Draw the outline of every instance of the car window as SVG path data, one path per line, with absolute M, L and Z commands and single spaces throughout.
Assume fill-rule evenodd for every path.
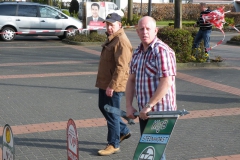
M 82 9 L 83 2 L 80 2 L 79 8 Z
M 113 10 L 114 9 L 114 5 L 112 4 L 108 4 L 108 8 L 109 10 Z
M 114 4 L 114 10 L 118 10 L 118 6 Z
M 19 5 L 18 10 L 18 16 L 33 17 L 37 17 L 37 6 L 33 5 Z
M 45 6 L 39 6 L 40 16 L 40 17 L 45 18 L 58 18 L 56 17 L 61 18 L 67 18 L 65 16 L 58 11 L 55 10 L 49 7 Z
M 16 11 L 17 5 L 0 5 L 0 15 L 15 16 L 16 15 Z

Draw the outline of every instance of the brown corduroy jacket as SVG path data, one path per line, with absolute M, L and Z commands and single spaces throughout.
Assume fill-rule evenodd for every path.
M 124 92 L 126 88 L 126 85 L 129 74 L 129 69 L 130 63 L 132 56 L 132 46 L 123 29 L 122 28 L 110 36 L 109 36 L 105 43 L 102 46 L 102 50 L 100 58 L 99 66 L 98 71 L 96 82 L 96 87 L 101 89 L 106 90 L 107 88 L 108 87 L 112 89 L 116 92 Z

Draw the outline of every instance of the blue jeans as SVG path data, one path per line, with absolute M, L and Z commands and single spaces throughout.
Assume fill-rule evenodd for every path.
M 127 126 L 122 120 L 120 116 L 110 113 L 106 112 L 104 109 L 104 105 L 108 104 L 109 105 L 117 108 L 120 109 L 120 102 L 124 92 L 113 92 L 113 96 L 112 97 L 108 97 L 106 94 L 106 90 L 99 89 L 99 101 L 98 103 L 100 111 L 101 111 L 105 118 L 107 122 L 108 132 L 107 138 L 108 144 L 110 144 L 117 148 L 119 147 L 120 140 L 120 136 L 128 134 L 130 131 Z
M 139 118 L 140 130 L 141 135 L 142 135 L 145 128 L 147 124 L 148 120 L 143 120 Z M 166 157 L 164 152 L 161 158 L 161 160 L 166 160 Z
M 210 41 L 211 29 L 209 30 L 202 30 L 200 28 L 194 40 L 193 46 L 193 50 L 194 48 L 198 48 L 201 41 L 203 38 L 204 44 L 205 49 L 210 48 L 210 44 L 209 46 Z

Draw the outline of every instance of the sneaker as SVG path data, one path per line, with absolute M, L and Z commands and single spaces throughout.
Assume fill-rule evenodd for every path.
M 120 137 L 120 143 L 124 140 L 129 138 L 130 136 L 131 138 L 131 133 L 127 133 L 129 134 L 123 135 Z
M 120 148 L 116 148 L 112 145 L 108 144 L 104 150 L 100 150 L 99 149 L 98 154 L 102 156 L 106 156 L 116 153 L 120 152 Z

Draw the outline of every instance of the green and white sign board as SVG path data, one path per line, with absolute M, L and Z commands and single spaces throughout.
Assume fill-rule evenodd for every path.
M 179 115 L 155 115 L 151 116 L 150 114 L 147 124 L 141 137 L 135 152 L 133 160 L 160 160 L 165 150 L 167 143 L 169 142 L 170 136 L 172 132 Z
M 171 111 L 170 111 L 148 112 L 147 114 L 149 118 L 147 124 L 141 137 L 137 147 L 134 155 L 133 160 L 160 160 L 163 154 L 167 144 L 169 142 L 170 136 L 172 132 L 176 122 L 179 116 L 185 115 L 190 113 L 184 109 L 185 110 Z M 128 124 L 134 124 L 134 121 L 131 122 L 130 119 L 126 116 L 126 112 L 123 111 L 117 108 L 107 105 L 104 106 L 105 111 L 121 116 L 129 122 L 131 123 Z M 136 116 L 139 116 L 139 112 L 137 112 L 133 114 Z

